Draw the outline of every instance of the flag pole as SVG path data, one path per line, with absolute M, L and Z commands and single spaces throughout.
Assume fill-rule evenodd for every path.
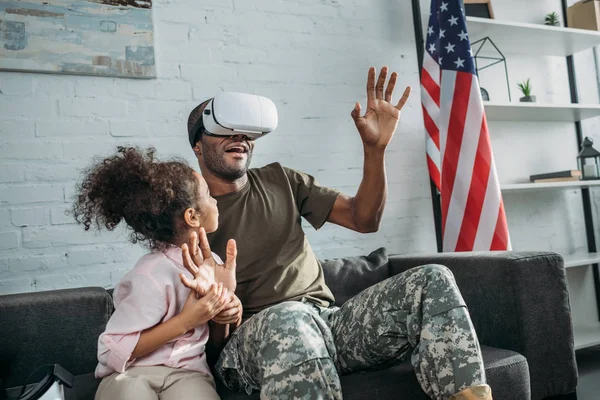
M 419 75 L 420 75 L 423 67 L 423 62 L 425 42 L 422 32 L 422 28 L 421 9 L 419 0 L 412 0 L 412 7 L 416 48 L 417 54 Z M 436 235 L 437 251 L 441 253 L 443 248 L 442 241 L 442 233 L 441 224 L 442 220 L 441 203 L 441 196 L 433 180 L 430 179 L 430 184 L 433 212 Z

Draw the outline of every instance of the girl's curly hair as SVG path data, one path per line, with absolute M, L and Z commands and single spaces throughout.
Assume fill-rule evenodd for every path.
M 147 247 L 154 250 L 164 249 L 177 235 L 177 221 L 188 207 L 200 212 L 198 206 L 200 199 L 198 179 L 193 175 L 194 171 L 185 161 L 177 160 L 162 162 L 155 160 L 155 148 L 149 148 L 143 152 L 133 147 L 118 147 L 117 154 L 95 163 L 85 171 L 85 177 L 77 187 L 77 196 L 71 211 L 78 223 L 84 223 L 86 232 L 94 222 L 98 229 L 103 226 L 110 231 L 114 229 L 123 219 L 133 231 L 129 239 L 134 243 L 144 242 Z

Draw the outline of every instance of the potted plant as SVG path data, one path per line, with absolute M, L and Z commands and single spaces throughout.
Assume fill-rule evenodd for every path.
M 550 12 L 552 13 L 548 13 L 545 17 L 545 25 L 554 26 L 558 26 L 560 25 L 559 18 L 558 14 L 555 12 Z
M 523 82 L 518 84 L 519 89 L 520 89 L 524 96 L 519 100 L 522 102 L 535 102 L 536 100 L 536 96 L 532 96 L 531 93 L 532 85 L 531 87 L 530 79 L 527 79 L 527 80 Z

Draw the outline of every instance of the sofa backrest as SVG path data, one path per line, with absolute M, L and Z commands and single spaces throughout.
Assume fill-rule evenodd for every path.
M 110 295 L 102 288 L 80 288 L 0 296 L 0 378 L 6 388 L 22 385 L 30 373 L 42 364 L 57 363 L 75 375 L 93 372 L 97 364 L 97 341 L 113 311 L 113 304 Z

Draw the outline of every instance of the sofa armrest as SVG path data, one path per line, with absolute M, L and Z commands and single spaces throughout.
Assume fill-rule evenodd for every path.
M 97 364 L 97 341 L 113 311 L 112 297 L 102 288 L 90 287 L 84 288 L 58 290 L 7 295 L 0 296 L 0 320 L 2 324 L 0 338 L 0 380 L 6 388 L 22 385 L 29 374 L 42 364 L 52 364 L 57 363 L 74 375 L 79 375 L 93 372 Z
M 467 253 L 408 254 L 390 256 L 390 274 L 394 275 L 416 266 L 428 264 L 440 264 L 449 268 L 453 273 L 467 305 L 481 344 L 515 351 L 525 356 L 529 364 L 533 399 L 540 399 L 554 395 L 572 393 L 577 386 L 577 371 L 574 349 L 573 331 L 563 258 L 559 254 L 548 252 L 474 252 Z

